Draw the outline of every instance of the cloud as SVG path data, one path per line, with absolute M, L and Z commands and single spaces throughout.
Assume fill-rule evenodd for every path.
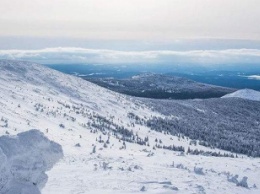
M 249 79 L 260 80 L 260 75 L 251 75 L 246 77 Z
M 170 50 L 138 51 L 123 51 L 100 49 L 93 49 L 69 47 L 60 47 L 56 48 L 50 48 L 35 50 L 0 50 L 0 59 L 11 59 L 32 61 L 44 64 L 75 64 L 79 63 L 88 64 L 188 64 L 199 64 L 203 65 L 224 64 L 256 64 L 260 64 L 260 50 L 256 49 L 237 49 L 215 50 L 201 50 L 179 51 Z
M 127 40 L 146 40 L 167 41 L 179 38 L 208 38 L 243 39 L 260 40 L 260 1 L 258 0 L 171 0 L 78 0 L 74 1 L 70 0 L 0 0 L 0 36 L 21 36 L 44 37 L 64 37 L 83 38 L 91 40 Z

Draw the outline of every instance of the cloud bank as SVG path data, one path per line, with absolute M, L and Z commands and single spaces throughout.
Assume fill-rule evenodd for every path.
M 45 64 L 195 64 L 206 65 L 229 64 L 260 64 L 260 49 L 237 49 L 215 50 L 201 50 L 179 51 L 170 50 L 138 51 L 123 51 L 99 49 L 76 48 L 72 47 L 60 47 L 58 48 L 50 48 L 35 50 L 0 50 L 0 59 L 25 60 Z
M 260 75 L 251 75 L 246 77 L 248 77 L 248 79 L 250 79 L 259 80 L 260 82 Z

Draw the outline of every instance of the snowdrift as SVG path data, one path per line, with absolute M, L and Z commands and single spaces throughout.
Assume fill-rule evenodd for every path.
M 48 177 L 45 173 L 46 171 L 51 169 L 56 162 L 63 156 L 63 152 L 60 145 L 47 139 L 43 134 L 37 130 L 32 130 L 25 132 L 21 133 L 16 136 L 4 136 L 0 137 L 0 194 L 36 194 L 40 193 L 40 189 L 42 189 L 47 181 Z

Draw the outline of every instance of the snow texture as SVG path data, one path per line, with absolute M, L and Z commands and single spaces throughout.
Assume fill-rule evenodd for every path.
M 44 187 L 47 181 L 48 177 L 45 173 L 46 171 L 51 169 L 56 162 L 63 156 L 62 148 L 58 144 L 48 140 L 42 133 L 36 130 L 31 130 L 26 132 L 20 133 L 16 136 L 4 136 L 0 137 L 0 194 L 39 194 L 41 189 Z
M 230 94 L 228 94 L 222 97 L 223 98 L 230 98 L 234 97 L 236 98 L 240 98 L 256 101 L 260 101 L 260 92 L 250 89 L 243 89 L 239 90 Z

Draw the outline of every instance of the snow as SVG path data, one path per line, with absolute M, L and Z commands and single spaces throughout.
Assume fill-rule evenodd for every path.
M 133 122 L 127 115 L 131 112 L 143 119 L 147 119 L 153 116 L 163 117 L 163 115 L 153 111 L 135 98 L 128 97 L 105 89 L 74 76 L 66 75 L 43 66 L 27 62 L 11 61 L 0 60 L 0 136 L 8 134 L 10 135 L 1 137 L 11 142 L 18 139 L 11 136 L 33 129 L 39 129 L 49 139 L 61 145 L 64 155 L 56 164 L 52 154 L 53 148 L 48 148 L 51 144 L 46 144 L 44 138 L 28 138 L 28 144 L 36 146 L 33 150 L 44 149 L 50 150 L 43 156 L 39 155 L 35 157 L 51 163 L 45 167 L 37 166 L 35 170 L 47 171 L 48 180 L 45 185 L 43 180 L 39 181 L 42 194 L 55 194 L 59 193 L 68 194 L 90 193 L 95 194 L 100 193 L 104 194 L 145 193 L 220 193 L 235 193 L 240 194 L 247 193 L 260 194 L 259 188 L 260 184 L 260 159 L 238 155 L 238 158 L 223 158 L 182 154 L 173 151 L 158 149 L 154 150 L 155 139 L 161 139 L 164 145 L 173 145 L 208 150 L 212 149 L 197 145 L 189 145 L 190 139 L 184 139 L 152 131 L 148 127 L 137 124 L 131 126 Z M 121 126 L 131 129 L 141 137 L 149 136 L 150 147 L 126 142 L 126 149 L 121 149 L 123 144 L 113 136 L 110 137 L 110 142 L 105 149 L 103 144 L 95 140 L 101 137 L 105 141 L 109 136 L 99 131 L 92 133 L 93 127 L 86 124 L 93 121 L 93 116 L 98 114 Z M 24 151 L 22 147 L 17 146 L 18 152 L 26 153 L 22 158 L 27 158 L 25 164 L 31 165 L 34 160 L 36 152 L 29 149 Z M 243 183 L 243 177 L 247 177 L 248 188 L 242 187 L 230 182 L 227 178 L 238 175 L 237 180 Z M 0 155 L 0 160 L 7 162 L 2 166 L 10 168 L 8 157 L 3 150 Z M 30 175 L 30 181 L 41 180 Z M 199 168 L 203 168 L 203 175 L 197 173 Z M 223 150 L 213 149 L 223 153 Z M 95 146 L 96 152 L 92 153 Z M 60 127 L 61 123 L 65 127 Z M 141 191 L 143 187 L 146 191 Z
M 36 130 L 31 130 L 26 132 L 20 133 L 16 136 L 4 136 L 0 137 L 0 162 L 0 193 L 4 193 L 13 194 L 17 193 L 30 194 L 36 194 L 40 193 L 40 189 L 44 187 L 47 181 L 48 177 L 45 173 L 45 171 L 50 170 L 57 161 L 62 158 L 63 154 L 61 146 L 53 142 L 48 140 L 42 133 Z
M 250 89 L 243 89 L 239 90 L 233 93 L 229 94 L 226 95 L 221 98 L 230 98 L 234 97 L 239 98 L 247 99 L 249 100 L 260 101 L 260 92 Z

